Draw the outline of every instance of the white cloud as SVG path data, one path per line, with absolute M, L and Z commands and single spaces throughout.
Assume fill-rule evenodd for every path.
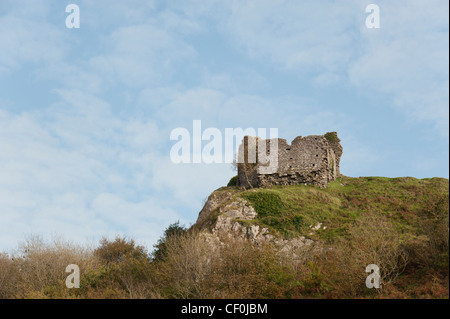
M 157 166 L 152 179 L 152 186 L 156 189 L 162 191 L 171 189 L 172 199 L 183 206 L 189 207 L 193 213 L 191 217 L 195 220 L 201 208 L 202 200 L 207 196 L 215 189 L 226 185 L 233 174 L 230 164 L 225 163 L 221 164 L 174 164 L 168 159 L 161 159 L 153 164 Z
M 104 41 L 105 51 L 101 55 L 91 58 L 89 62 L 90 66 L 95 70 L 100 73 L 110 81 L 122 83 L 132 87 L 148 85 L 150 83 L 158 83 L 162 81 L 167 81 L 173 73 L 177 64 L 186 59 L 191 58 L 195 53 L 194 49 L 180 39 L 158 26 L 151 24 L 144 24 L 118 28 Z
M 162 233 L 162 227 L 181 218 L 174 210 L 172 201 L 166 201 L 157 192 L 153 191 L 150 181 L 155 168 L 153 158 L 156 160 L 162 156 L 152 148 L 166 141 L 160 139 L 159 130 L 155 123 L 148 119 L 121 118 L 111 112 L 108 104 L 96 97 L 76 91 L 58 90 L 62 100 L 52 107 L 39 111 L 16 114 L 0 110 L 0 194 L 1 210 L 0 241 L 2 246 L 29 233 L 63 233 L 71 239 L 82 241 L 87 237 L 107 235 L 115 231 L 132 234 L 138 239 L 150 242 L 156 240 Z
M 305 72 L 335 72 L 341 70 L 343 66 L 347 64 L 353 54 L 352 42 L 355 31 L 351 31 L 355 21 L 350 12 L 354 11 L 355 5 L 351 2 L 344 2 L 327 1 L 319 3 L 315 1 L 279 1 L 232 1 L 232 11 L 227 24 L 231 37 L 253 57 L 260 59 L 269 59 L 284 68 Z
M 42 9 L 43 13 L 37 16 L 32 10 L 18 10 L 16 6 L 12 6 L 7 14 L 0 17 L 0 42 L 2 46 L 0 53 L 0 72 L 4 73 L 31 63 L 33 64 L 33 75 L 40 79 L 55 80 L 69 87 L 95 93 L 104 92 L 119 85 L 124 85 L 128 88 L 140 88 L 150 85 L 167 83 L 181 65 L 195 58 L 196 53 L 193 47 L 187 43 L 183 37 L 188 33 L 194 33 L 202 30 L 195 22 L 171 11 L 156 11 L 153 1 L 132 1 L 125 3 L 118 1 L 84 1 L 80 4 L 81 30 L 67 30 L 64 25 L 65 14 L 63 5 L 60 12 L 56 10 L 49 12 L 49 4 L 44 5 Z M 61 18 L 61 25 L 49 24 L 57 17 Z M 90 33 L 89 43 L 85 43 L 86 39 L 85 31 Z
M 207 125 L 213 125 L 211 122 L 217 123 L 219 117 L 219 113 L 226 95 L 220 91 L 201 87 L 197 87 L 179 93 L 167 103 L 164 107 L 159 109 L 154 113 L 157 118 L 163 120 L 166 124 L 175 125 L 173 128 L 180 126 L 185 127 L 192 127 L 192 120 L 201 119 Z
M 377 170 L 377 165 L 381 161 L 385 159 L 384 155 L 369 145 L 361 143 L 357 137 L 347 134 L 344 131 L 344 134 L 339 134 L 343 148 L 343 153 L 340 162 L 340 172 L 346 176 L 351 171 L 354 175 L 352 176 L 362 176 L 373 175 L 373 172 Z
M 60 60 L 64 57 L 67 47 L 64 43 L 63 38 L 62 29 L 49 24 L 44 21 L 40 22 L 25 18 L 8 15 L 0 16 L 0 43 L 2 48 L 0 51 L 0 71 L 9 72 L 16 70 L 28 64 L 48 64 Z
M 401 110 L 412 121 L 430 121 L 442 137 L 448 137 L 448 96 L 448 9 L 448 2 L 444 1 L 425 2 L 421 1 L 412 1 L 407 3 L 385 2 L 380 4 L 382 12 L 382 27 L 376 30 L 361 29 L 363 52 L 359 58 L 349 66 L 348 71 L 350 81 L 370 94 L 382 93 L 392 97 L 392 104 Z
M 227 33 L 232 40 L 251 57 L 259 61 L 269 60 L 282 68 L 298 74 L 302 77 L 312 76 L 317 85 L 333 85 L 339 82 L 343 84 L 349 83 L 370 94 L 384 94 L 390 98 L 390 105 L 401 110 L 406 117 L 415 121 L 431 121 L 441 136 L 448 137 L 448 2 L 443 0 L 398 2 L 384 1 L 377 3 L 381 9 L 381 29 L 366 29 L 364 22 L 366 17 L 365 6 L 369 2 L 351 1 L 344 2 L 328 1 L 323 2 L 311 1 L 287 1 L 233 1 L 231 7 L 232 11 L 228 18 Z
M 140 1 L 142 0 L 128 0 L 125 2 L 121 0 L 95 1 L 87 0 L 78 0 L 81 11 L 82 26 L 98 32 L 102 32 L 110 30 L 117 27 L 118 25 L 127 26 L 144 23 L 152 19 L 156 11 L 157 4 L 157 0 Z
M 240 92 L 253 93 L 262 92 L 270 88 L 270 84 L 269 80 L 253 69 L 244 67 L 232 67 L 221 73 L 214 73 L 205 68 L 203 71 L 201 85 L 203 87 L 220 90 L 232 94 L 239 94 Z

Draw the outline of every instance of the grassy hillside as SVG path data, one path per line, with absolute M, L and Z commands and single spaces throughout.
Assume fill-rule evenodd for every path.
M 383 279 L 386 284 L 383 293 L 385 297 L 417 298 L 428 297 L 448 297 L 449 242 L 449 179 L 437 178 L 418 179 L 410 177 L 393 178 L 379 177 L 361 177 L 357 178 L 341 177 L 324 189 L 304 185 L 292 186 L 275 186 L 267 188 L 244 190 L 236 190 L 235 195 L 248 200 L 258 213 L 257 219 L 250 221 L 240 221 L 245 224 L 258 224 L 287 239 L 298 236 L 304 236 L 314 240 L 330 252 L 314 258 L 311 265 L 320 271 L 321 276 L 315 284 L 314 296 L 369 296 L 372 292 L 360 285 L 366 275 L 361 270 L 370 263 L 380 264 Z
M 36 237 L 31 237 L 12 255 L 0 252 L 0 298 L 445 298 L 449 299 L 449 183 L 447 179 L 437 178 L 428 179 L 369 177 L 352 178 L 344 176 L 324 189 L 302 185 L 242 190 L 232 185 L 215 191 L 223 200 L 223 206 L 239 197 L 245 199 L 253 206 L 258 214 L 255 220 L 239 220 L 243 224 L 256 224 L 269 228 L 271 233 L 287 239 L 302 236 L 312 239 L 318 248 L 297 250 L 295 255 L 283 255 L 271 242 L 256 244 L 224 237 L 223 246 L 205 239 L 205 232 L 213 223 L 219 212 L 218 208 L 213 209 L 202 227 L 187 228 L 176 223 L 168 227 L 152 251 L 135 244 L 133 240 L 119 237 L 114 240 L 103 239 L 97 247 L 84 247 L 61 241 L 47 243 Z M 368 289 L 364 283 L 368 274 L 364 271 L 369 264 L 379 265 L 382 284 L 380 289 Z M 68 275 L 65 270 L 68 264 L 76 264 L 81 268 L 80 288 L 68 289 L 64 283 Z
M 248 200 L 258 213 L 258 218 L 255 222 L 270 228 L 285 237 L 289 237 L 301 235 L 310 236 L 310 227 L 320 223 L 326 228 L 315 233 L 313 238 L 333 241 L 336 237 L 347 236 L 348 226 L 368 213 L 384 217 L 397 228 L 400 232 L 411 235 L 419 235 L 432 225 L 438 227 L 448 219 L 448 211 L 449 183 L 447 179 L 440 178 L 420 179 L 409 177 L 396 178 L 376 177 L 363 177 L 357 178 L 343 177 L 333 182 L 326 189 L 320 189 L 316 187 L 300 185 L 296 186 L 277 186 L 261 189 L 253 189 L 240 192 L 238 196 Z

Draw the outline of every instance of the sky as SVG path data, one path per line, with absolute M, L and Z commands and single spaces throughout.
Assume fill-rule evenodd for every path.
M 177 221 L 187 226 L 194 223 L 207 195 L 228 182 L 235 173 L 229 163 L 173 163 L 169 152 L 176 142 L 170 139 L 171 130 L 183 127 L 192 133 L 194 120 L 201 120 L 202 129 L 217 128 L 221 133 L 227 128 L 277 128 L 279 137 L 292 141 L 295 137 L 337 131 L 344 151 L 340 162 L 341 173 L 347 176 L 376 176 L 449 177 L 449 3 L 445 0 L 369 0 L 322 1 L 278 0 L 174 0 L 170 1 L 112 0 L 0 0 L 0 251 L 11 251 L 28 235 L 60 236 L 77 243 L 97 243 L 101 237 L 126 236 L 151 249 L 166 227 Z M 380 7 L 380 28 L 366 28 L 366 6 L 373 3 Z M 75 3 L 80 9 L 80 28 L 66 28 L 66 7 Z

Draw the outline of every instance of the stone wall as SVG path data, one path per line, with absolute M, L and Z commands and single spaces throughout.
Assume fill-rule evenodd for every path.
M 342 147 L 336 132 L 330 132 L 323 135 L 314 135 L 303 137 L 296 137 L 289 145 L 285 139 L 279 138 L 275 140 L 264 140 L 254 137 L 245 137 L 239 149 L 238 178 L 238 185 L 245 187 L 261 187 L 275 185 L 310 184 L 318 186 L 323 188 L 327 186 L 329 182 L 335 180 L 340 173 L 339 164 L 342 153 Z M 263 168 L 267 167 L 264 163 L 264 144 L 265 146 L 265 154 L 272 162 L 277 164 L 272 169 L 265 173 Z M 255 159 L 251 156 L 252 152 L 258 154 Z M 272 149 L 270 147 L 276 147 L 277 152 Z

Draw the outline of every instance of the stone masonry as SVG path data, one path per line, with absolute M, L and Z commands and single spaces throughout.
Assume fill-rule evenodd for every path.
M 276 185 L 310 184 L 323 188 L 327 186 L 329 182 L 334 180 L 340 175 L 339 164 L 343 150 L 336 132 L 330 132 L 323 135 L 313 135 L 304 137 L 298 136 L 289 145 L 285 139 L 280 138 L 269 140 L 265 140 L 254 137 L 245 136 L 239 148 L 238 175 L 238 185 L 246 188 L 251 187 L 262 187 Z M 256 160 L 254 155 L 250 155 L 256 153 Z

